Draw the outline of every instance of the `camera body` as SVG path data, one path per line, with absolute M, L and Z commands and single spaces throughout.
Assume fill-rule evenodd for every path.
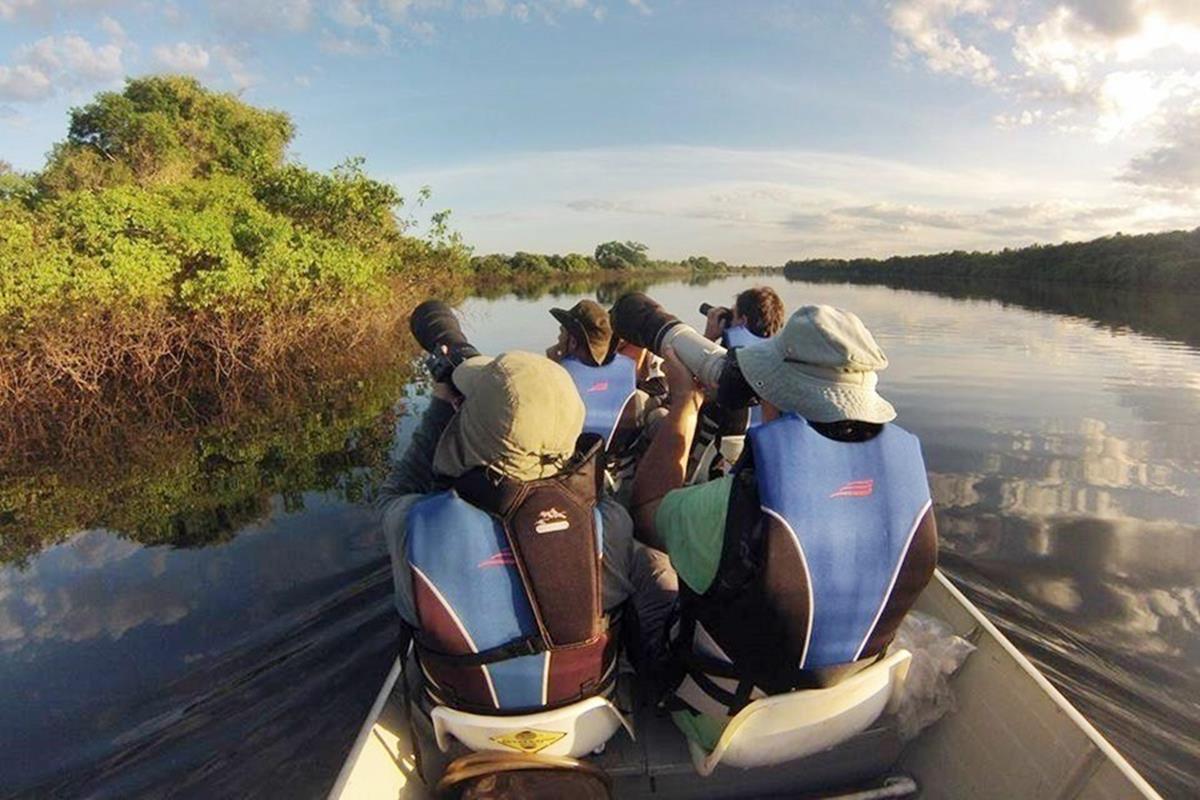
M 424 363 L 435 382 L 450 383 L 454 369 L 465 360 L 481 353 L 468 341 L 452 309 L 446 303 L 436 300 L 429 300 L 420 304 L 410 315 L 410 329 L 417 341 L 429 354 Z
M 726 307 L 719 317 L 720 321 L 727 327 L 732 323 L 732 311 Z M 706 302 L 699 305 L 699 313 L 707 318 L 709 314 L 716 306 Z

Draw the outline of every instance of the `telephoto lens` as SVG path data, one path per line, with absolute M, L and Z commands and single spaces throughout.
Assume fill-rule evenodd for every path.
M 436 381 L 448 381 L 453 369 L 468 358 L 479 355 L 479 351 L 469 343 L 453 311 L 446 303 L 436 300 L 429 300 L 420 304 L 410 315 L 410 329 L 417 341 L 431 356 L 427 364 Z
M 717 387 L 727 364 L 727 353 L 724 347 L 710 340 L 666 311 L 656 302 L 643 293 L 630 293 L 619 298 L 612 311 L 613 326 L 618 336 L 636 345 L 645 347 L 661 357 L 668 347 L 673 349 L 679 358 L 703 385 Z

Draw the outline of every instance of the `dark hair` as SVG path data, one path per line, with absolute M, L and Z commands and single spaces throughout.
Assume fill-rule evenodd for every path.
M 743 291 L 736 296 L 735 307 L 738 314 L 746 319 L 746 326 L 753 333 L 761 337 L 769 337 L 774 335 L 783 327 L 785 316 L 783 303 L 775 291 L 768 287 L 754 287 Z

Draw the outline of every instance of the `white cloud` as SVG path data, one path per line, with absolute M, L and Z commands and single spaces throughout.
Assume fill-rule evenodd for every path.
M 172 45 L 160 45 L 155 47 L 152 52 L 155 62 L 162 68 L 176 72 L 196 74 L 201 73 L 208 69 L 211 58 L 210 53 L 202 46 L 185 42 L 179 42 Z
M 1100 142 L 1135 137 L 1157 129 L 1160 137 L 1170 136 L 1178 120 L 1200 96 L 1200 3 L 1195 0 L 1039 0 L 1019 4 L 1006 0 L 900 0 L 892 6 L 890 20 L 902 55 L 919 57 L 931 71 L 956 74 L 993 88 L 999 95 L 1018 105 L 1019 109 L 994 116 L 996 124 L 1009 128 L 1046 124 L 1068 133 L 1090 132 Z M 1167 142 L 1155 157 L 1177 152 L 1177 146 Z M 1148 179 L 1145 168 L 1131 168 L 1130 174 Z M 988 25 L 971 28 L 981 20 Z
M 589 250 L 597 242 L 619 237 L 646 241 L 657 256 L 674 257 L 700 252 L 735 262 L 778 263 L 803 254 L 835 256 L 884 255 L 959 249 L 996 249 L 1033 243 L 1088 239 L 1120 231 L 1131 233 L 1181 227 L 1200 216 L 1200 203 L 1181 197 L 1147 204 L 1133 185 L 1114 182 L 1095 168 L 1027 171 L 922 165 L 901 161 L 819 151 L 766 151 L 674 146 L 533 153 L 479 164 L 391 177 L 401 185 L 435 185 L 440 201 L 453 208 L 463 233 L 482 252 L 510 252 L 536 240 L 547 251 Z M 497 217 L 495 208 L 507 209 L 503 218 Z
M 55 90 L 50 76 L 38 68 L 22 64 L 10 67 L 0 65 L 0 99 L 11 101 L 34 101 L 44 99 L 52 95 Z
M 108 35 L 110 41 L 118 43 L 123 43 L 127 41 L 127 37 L 125 31 L 118 21 L 109 16 L 105 16 L 101 18 L 99 25 L 100 29 Z
M 211 6 L 213 14 L 220 20 L 245 33 L 295 33 L 309 29 L 313 14 L 313 0 L 219 0 Z
M 985 17 L 991 8 L 987 0 L 901 0 L 892 6 L 889 20 L 892 28 L 902 37 L 897 49 L 902 57 L 914 54 L 922 59 L 932 71 L 961 75 L 981 84 L 989 84 L 995 81 L 998 74 L 991 57 L 974 45 L 964 43 L 953 25 L 962 17 Z
M 1159 188 L 1169 191 L 1195 192 L 1200 195 L 1200 104 L 1168 123 L 1158 146 L 1132 160 L 1122 178 L 1131 183 Z
M 9 65 L 0 65 L 0 100 L 29 102 L 48 98 L 60 90 L 81 89 L 106 84 L 123 76 L 122 48 L 116 43 L 94 45 L 75 34 L 59 37 L 49 36 L 17 49 L 13 63 Z
M 650 15 L 654 12 L 644 0 L 628 0 L 629 5 L 643 15 Z

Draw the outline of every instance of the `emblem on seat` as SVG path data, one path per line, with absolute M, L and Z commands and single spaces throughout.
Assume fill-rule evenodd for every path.
M 491 740 L 506 747 L 525 753 L 537 753 L 562 739 L 566 736 L 566 732 L 548 731 L 529 729 L 525 729 L 513 733 L 490 737 Z
M 568 519 L 566 514 L 553 507 L 540 512 L 538 521 L 535 526 L 536 533 L 550 533 L 565 530 L 570 527 Z
M 856 498 L 870 496 L 873 492 L 873 479 L 865 479 L 861 480 L 851 481 L 844 484 L 835 491 L 829 495 L 829 498 L 844 498 L 851 497 Z

